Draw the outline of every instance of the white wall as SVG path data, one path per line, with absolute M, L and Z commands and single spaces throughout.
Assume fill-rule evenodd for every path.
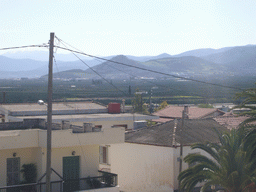
M 179 174 L 179 163 L 178 158 L 180 155 L 180 148 L 149 145 L 139 144 L 126 143 L 122 144 L 112 144 L 109 148 L 109 158 L 110 166 L 100 165 L 100 168 L 109 168 L 112 173 L 118 174 L 118 182 L 120 189 L 126 192 L 169 192 L 174 190 L 172 189 L 178 189 L 178 182 L 177 178 Z M 197 153 L 206 154 L 200 150 L 191 150 L 190 146 L 183 146 L 183 158 L 190 153 Z M 182 170 L 188 169 L 188 163 L 187 165 L 184 161 L 182 165 Z
M 118 174 L 118 182 L 120 189 L 126 192 L 165 192 L 169 192 L 173 190 L 173 185 L 174 177 L 173 172 L 174 168 L 173 157 L 173 148 L 167 147 L 159 147 L 151 145 L 132 144 L 128 143 L 122 144 L 116 144 L 112 145 L 109 149 L 111 172 Z

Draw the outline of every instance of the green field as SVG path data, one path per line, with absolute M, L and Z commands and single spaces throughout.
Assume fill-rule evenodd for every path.
M 141 91 L 149 92 L 147 94 L 143 94 L 143 101 L 149 103 L 149 94 L 152 87 L 158 87 L 152 90 L 152 101 L 155 103 L 160 103 L 165 100 L 170 104 L 180 104 L 189 103 L 193 104 L 204 103 L 231 102 L 235 102 L 234 95 L 241 90 L 229 88 L 189 81 L 178 81 L 174 79 L 167 79 L 163 80 L 107 80 L 113 84 L 108 83 L 103 80 L 99 83 L 93 84 L 92 80 L 78 81 L 54 81 L 53 86 L 53 101 L 72 101 L 92 99 L 102 102 L 106 104 L 110 102 L 119 102 L 124 98 L 126 99 L 126 103 L 130 104 L 133 98 L 137 88 Z M 36 79 L 28 80 L 0 80 L 1 85 L 0 90 L 0 102 L 2 103 L 4 99 L 3 96 L 5 93 L 5 103 L 13 103 L 36 102 L 40 99 L 47 101 L 47 82 L 42 80 Z M 256 77 L 223 77 L 221 78 L 214 78 L 210 79 L 202 78 L 200 80 L 209 82 L 221 85 L 244 89 L 255 87 Z M 129 94 L 129 85 L 131 88 L 131 94 Z

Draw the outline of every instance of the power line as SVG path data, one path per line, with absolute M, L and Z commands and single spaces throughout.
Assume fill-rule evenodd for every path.
M 96 71 L 86 63 L 79 57 L 74 53 L 75 51 L 70 50 L 71 53 L 76 57 L 90 69 L 104 80 L 112 86 L 117 90 L 121 92 L 126 96 L 128 96 L 125 92 L 121 90 L 117 87 L 111 83 Z M 58 38 L 56 38 L 60 41 L 61 41 L 61 42 L 65 47 L 67 46 Z
M 142 79 L 142 80 L 150 83 L 156 86 L 161 87 L 169 88 L 169 89 L 177 91 L 182 92 L 181 90 L 173 88 L 169 86 L 163 85 L 156 83 L 153 82 L 146 79 Z M 119 69 L 112 66 L 108 64 L 105 65 L 110 66 L 108 67 L 112 68 L 128 75 L 134 77 L 139 77 L 134 75 L 133 75 Z M 61 39 L 56 36 L 54 37 L 59 41 L 57 42 L 61 42 L 64 43 L 73 48 L 77 50 L 78 51 L 82 52 L 82 51 L 71 45 L 66 42 L 65 42 Z M 192 92 L 193 94 L 201 97 L 202 96 L 194 92 Z M 99 59 L 95 58 L 96 60 L 100 62 Z
M 169 74 L 166 73 L 153 70 L 131 65 L 115 61 L 99 57 L 88 54 L 78 51 L 73 50 L 66 48 L 65 48 L 58 46 L 58 48 L 72 52 L 77 53 L 83 55 L 85 55 L 90 57 L 99 59 L 110 62 L 122 65 L 133 68 L 139 69 L 141 70 L 150 72 L 159 74 L 176 78 L 178 78 L 195 82 L 205 84 L 216 86 L 222 87 L 225 88 L 234 89 L 242 91 L 243 89 L 235 87 L 222 85 L 214 83 L 207 82 L 190 78 L 183 77 L 175 75 Z
M 43 45 L 32 45 L 22 46 L 14 47 L 0 48 L 0 52 L 2 50 L 18 49 L 23 48 L 38 47 L 50 47 L 46 44 L 41 44 Z

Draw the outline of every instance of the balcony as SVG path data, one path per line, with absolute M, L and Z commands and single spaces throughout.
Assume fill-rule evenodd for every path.
M 83 178 L 70 180 L 66 180 L 52 181 L 51 184 L 51 191 L 58 192 L 60 192 L 81 191 L 79 192 L 92 190 L 95 192 L 117 192 L 119 191 L 117 183 L 117 174 L 110 173 L 102 171 L 97 171 L 102 175 L 100 176 Z M 0 192 L 45 192 L 46 190 L 46 183 L 44 182 L 37 182 L 39 183 L 28 184 L 9 186 L 2 187 L 0 188 Z

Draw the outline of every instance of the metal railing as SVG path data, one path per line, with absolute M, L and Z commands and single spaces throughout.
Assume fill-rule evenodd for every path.
M 55 192 L 72 191 L 87 190 L 92 189 L 103 188 L 112 187 L 116 187 L 117 185 L 117 174 L 102 171 L 98 171 L 101 175 L 102 176 L 92 177 L 81 178 L 77 179 L 65 180 L 52 181 L 51 184 L 51 190 Z M 36 183 L 10 186 L 0 187 L 0 192 L 45 192 L 46 190 L 46 182 L 40 182 Z

